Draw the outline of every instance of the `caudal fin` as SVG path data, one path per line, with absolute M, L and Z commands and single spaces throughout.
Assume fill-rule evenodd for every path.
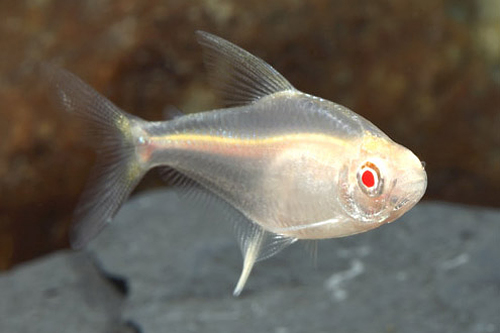
M 47 78 L 56 94 L 61 105 L 69 112 L 81 120 L 91 142 L 95 147 L 97 154 L 96 162 L 74 214 L 73 223 L 70 233 L 70 241 L 73 248 L 79 249 L 83 247 L 100 232 L 103 227 L 112 220 L 116 213 L 147 170 L 136 158 L 134 139 L 132 128 L 139 125 L 143 121 L 138 118 L 124 112 L 77 77 L 69 72 L 51 65 L 44 65 L 42 69 L 43 75 Z

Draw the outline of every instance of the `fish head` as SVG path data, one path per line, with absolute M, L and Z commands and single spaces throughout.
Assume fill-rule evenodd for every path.
M 379 136 L 367 134 L 361 139 L 359 153 L 349 160 L 341 171 L 339 177 L 340 203 L 345 212 L 353 219 L 366 225 L 366 230 L 384 223 L 392 222 L 410 209 L 420 200 L 424 193 L 427 185 L 427 178 L 423 163 L 408 149 L 394 142 L 386 136 Z

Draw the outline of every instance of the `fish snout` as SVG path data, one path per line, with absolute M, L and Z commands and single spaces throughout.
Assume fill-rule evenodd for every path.
M 418 168 L 412 168 L 400 171 L 400 177 L 396 178 L 397 185 L 396 185 L 391 197 L 391 201 L 393 204 L 393 210 L 395 211 L 402 210 L 402 213 L 406 212 L 416 204 L 424 195 L 425 191 L 427 188 L 427 174 L 420 162 Z
M 415 205 L 423 196 L 427 187 L 427 175 L 425 169 L 425 163 L 419 160 L 411 151 L 407 150 L 404 163 L 401 163 L 402 168 L 398 168 L 395 177 L 395 184 L 390 196 L 390 201 L 393 207 L 393 211 L 397 211 L 400 216 Z

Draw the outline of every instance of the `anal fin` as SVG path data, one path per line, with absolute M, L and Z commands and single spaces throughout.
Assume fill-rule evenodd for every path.
M 226 214 L 225 219 L 232 221 L 238 242 L 243 255 L 243 268 L 236 286 L 233 292 L 234 297 L 240 295 L 249 277 L 255 263 L 273 256 L 289 245 L 295 242 L 297 239 L 274 233 L 265 230 L 257 223 L 250 220 L 242 212 L 229 202 L 212 192 L 208 188 L 194 180 L 184 173 L 173 168 L 167 167 L 159 167 L 158 169 L 163 179 L 169 183 L 181 187 L 183 198 L 196 203 L 206 203 L 208 207 L 215 202 L 222 203 L 223 211 Z

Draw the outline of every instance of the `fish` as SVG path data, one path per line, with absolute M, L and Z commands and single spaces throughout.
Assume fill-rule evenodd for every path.
M 147 121 L 125 112 L 70 72 L 51 64 L 44 65 L 43 72 L 62 107 L 82 122 L 97 153 L 96 162 L 74 214 L 69 239 L 73 248 L 82 249 L 110 222 L 143 176 L 151 169 L 158 168 L 171 178 L 189 180 L 183 186 L 196 186 L 221 200 L 236 212 L 231 217 L 243 258 L 243 267 L 233 292 L 235 296 L 240 295 L 256 262 L 269 258 L 299 240 L 311 241 L 348 236 L 368 231 L 395 220 L 413 207 L 425 193 L 427 181 L 424 165 L 413 152 L 392 140 L 371 122 L 342 105 L 299 91 L 268 63 L 221 37 L 202 31 L 196 31 L 196 38 L 202 48 L 204 60 L 211 83 L 225 104 L 223 108 L 185 115 L 176 109 L 164 112 L 175 116 L 163 121 Z

